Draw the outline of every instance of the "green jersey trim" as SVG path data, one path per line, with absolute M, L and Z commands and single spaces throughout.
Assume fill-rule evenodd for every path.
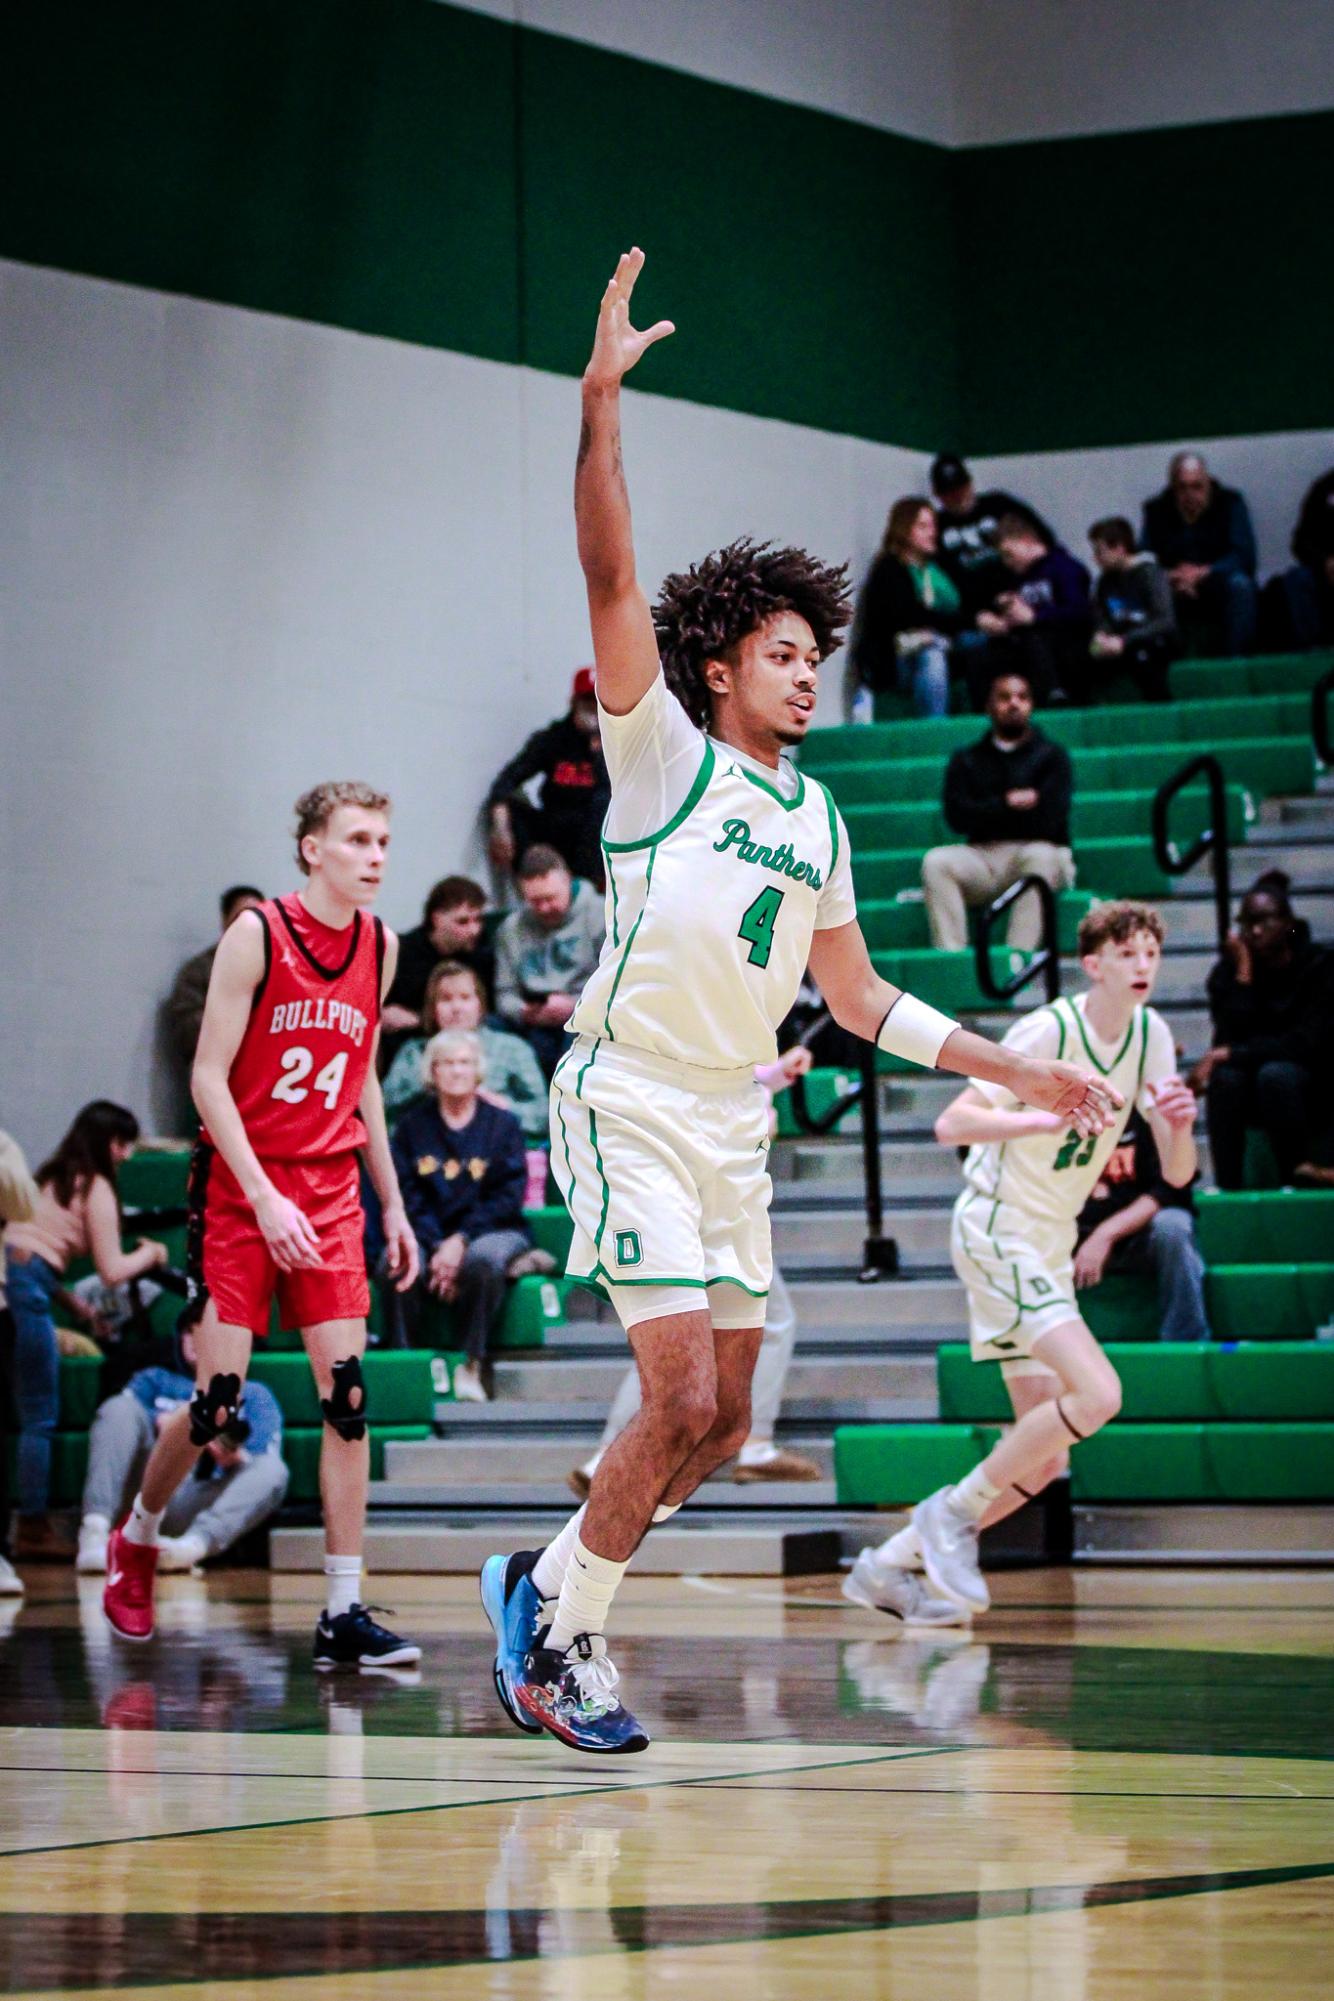
M 677 830 L 689 816 L 699 802 L 712 776 L 716 763 L 716 754 L 712 744 L 705 738 L 702 758 L 691 788 L 676 813 L 657 833 L 628 842 L 610 842 L 603 838 L 600 845 L 608 856 L 654 848 Z
M 1088 1058 L 1100 1074 L 1106 1076 L 1120 1063 L 1130 1047 L 1135 1033 L 1136 1021 L 1133 1013 L 1122 1044 L 1109 1064 L 1102 1064 L 1091 1046 L 1082 1016 L 1073 1002 L 1066 1002 L 1078 1028 Z
M 837 811 L 833 797 L 828 788 L 816 779 L 815 783 L 824 796 L 829 821 L 831 840 L 831 848 L 828 880 L 832 881 L 839 854 L 839 835 Z
M 608 1040 L 615 1041 L 611 1023 L 611 1011 L 627 966 L 636 936 L 648 906 L 653 870 L 658 850 L 656 843 L 651 846 L 646 870 L 643 901 L 625 941 L 620 962 L 613 980 L 604 1014 L 604 1032 Z
M 799 769 L 793 766 L 797 781 L 795 793 L 788 799 L 778 788 L 738 762 L 735 768 L 743 778 L 773 798 L 788 812 L 794 811 L 802 804 L 805 794 L 805 780 Z
M 587 1274 L 568 1271 L 565 1275 L 573 1282 L 600 1289 L 605 1285 L 620 1288 L 640 1288 L 670 1286 L 703 1290 L 726 1283 L 756 1299 L 768 1299 L 768 1291 L 750 1287 L 738 1278 L 726 1274 L 703 1280 L 679 1275 L 627 1278 L 609 1272 L 600 1261 Z

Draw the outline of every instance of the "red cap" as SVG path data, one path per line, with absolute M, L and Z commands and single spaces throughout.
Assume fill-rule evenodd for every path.
M 573 678 L 570 698 L 572 702 L 595 695 L 595 685 L 594 670 L 590 665 L 578 669 Z

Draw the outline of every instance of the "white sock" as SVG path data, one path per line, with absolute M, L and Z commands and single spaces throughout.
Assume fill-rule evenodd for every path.
M 771 1439 L 748 1440 L 742 1447 L 738 1456 L 738 1463 L 743 1466 L 757 1466 L 767 1464 L 778 1456 L 777 1448 Z
M 586 1504 L 577 1511 L 540 1555 L 531 1574 L 534 1587 L 542 1600 L 555 1598 L 561 1590 L 571 1554 L 576 1544 L 586 1511 Z
M 975 1522 L 979 1521 L 990 1505 L 999 1497 L 1001 1490 L 990 1483 L 981 1466 L 977 1466 L 948 1492 L 946 1502 L 956 1513 Z
M 904 1527 L 875 1548 L 875 1556 L 891 1566 L 912 1571 L 922 1568 L 922 1553 L 920 1539 L 914 1525 L 910 1522 Z
M 338 1555 L 325 1553 L 324 1570 L 326 1581 L 326 1602 L 327 1616 L 331 1619 L 346 1613 L 359 1601 L 362 1561 L 361 1555 Z
M 591 1481 L 603 1456 L 602 1452 L 598 1451 L 582 1465 L 581 1470 L 585 1476 Z
M 546 1643 L 549 1648 L 564 1652 L 580 1634 L 601 1634 L 615 1593 L 628 1564 L 597 1556 L 576 1539 L 560 1590 L 559 1601 Z
M 652 1519 L 653 1525 L 658 1525 L 672 1518 L 679 1510 L 683 1504 L 659 1504 L 655 1509 Z
M 155 1547 L 159 1539 L 159 1528 L 166 1510 L 152 1511 L 146 1508 L 141 1493 L 137 1493 L 122 1531 L 126 1541 L 139 1545 Z

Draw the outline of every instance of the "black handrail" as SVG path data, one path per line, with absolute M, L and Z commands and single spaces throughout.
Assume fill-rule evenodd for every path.
M 1222 949 L 1231 927 L 1230 851 L 1227 821 L 1227 794 L 1225 774 L 1218 758 L 1207 751 L 1189 760 L 1157 788 L 1152 807 L 1153 846 L 1158 866 L 1171 877 L 1184 874 L 1206 855 L 1211 856 L 1218 944 Z M 1173 799 L 1199 775 L 1206 779 L 1209 794 L 1210 822 L 1183 853 L 1169 835 L 1169 816 Z
M 860 1082 L 823 1115 L 811 1114 L 806 1098 L 805 1077 L 797 1076 L 791 1087 L 791 1102 L 799 1129 L 816 1137 L 830 1131 L 851 1108 L 858 1107 L 860 1114 L 867 1233 L 864 1242 L 860 1282 L 875 1282 L 883 1274 L 896 1275 L 901 1265 L 897 1241 L 883 1232 L 883 1199 L 880 1153 L 879 1085 L 875 1045 L 864 1041 L 860 1046 Z M 801 1041 L 808 1043 L 831 1019 L 825 1012 L 806 1032 Z
M 1048 1003 L 1057 1000 L 1061 990 L 1058 907 L 1054 890 L 1046 878 L 1030 873 L 1009 886 L 983 909 L 975 938 L 975 966 L 978 983 L 985 996 L 1003 1004 L 1040 976 L 1044 979 Z M 991 939 L 997 923 L 1029 891 L 1037 895 L 1040 908 L 1040 944 L 1035 954 L 1003 982 L 997 981 L 991 966 Z
M 1334 737 L 1331 733 L 1329 699 L 1334 687 L 1334 665 L 1313 686 L 1311 698 L 1312 707 L 1311 716 L 1312 734 L 1319 759 L 1325 767 L 1334 767 Z

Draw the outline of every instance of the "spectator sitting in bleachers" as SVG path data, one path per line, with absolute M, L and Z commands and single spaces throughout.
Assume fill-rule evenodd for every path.
M 1280 869 L 1262 873 L 1242 900 L 1237 923 L 1207 981 L 1214 1045 L 1195 1067 L 1190 1080 L 1197 1094 L 1205 1094 L 1214 1175 L 1219 1189 L 1236 1190 L 1244 1185 L 1246 1130 L 1258 1127 L 1269 1138 L 1282 1184 L 1322 1177 L 1311 1170 L 1334 1167 L 1330 1128 L 1334 1117 L 1334 951 L 1312 942 L 1309 925 L 1292 910 L 1289 879 Z
M 1241 493 L 1214 480 L 1198 452 L 1178 452 L 1170 462 L 1168 487 L 1144 504 L 1141 544 L 1158 559 L 1171 584 L 1179 629 L 1187 652 L 1197 655 L 1243 655 L 1252 648 L 1257 611 L 1255 538 L 1247 505 Z
M 997 526 L 997 550 L 1010 579 L 988 608 L 977 613 L 976 625 L 991 643 L 971 656 L 968 665 L 974 705 L 981 708 L 992 680 L 999 671 L 1018 670 L 1026 676 L 1038 704 L 1045 704 L 1058 692 L 1075 703 L 1087 701 L 1089 635 L 1091 624 L 1089 571 L 1059 542 L 1045 539 L 1025 516 L 1005 515 Z
M 604 872 L 600 835 L 610 800 L 610 783 L 601 743 L 593 668 L 584 666 L 574 675 L 568 712 L 532 734 L 495 778 L 485 801 L 490 859 L 497 869 L 508 874 L 519 855 L 536 842 L 552 847 L 561 855 L 573 875 L 603 886 Z M 540 779 L 540 799 L 535 807 L 524 789 Z
M 506 917 L 497 931 L 495 999 L 498 1013 L 528 1038 L 548 1079 L 569 1043 L 566 1025 L 585 982 L 597 963 L 606 934 L 603 900 L 587 880 L 573 878 L 561 856 L 552 848 L 538 844 L 524 853 L 516 873 L 523 905 Z
M 922 877 L 932 940 L 937 949 L 962 952 L 968 945 L 967 906 L 986 903 L 1026 874 L 1041 875 L 1056 891 L 1072 886 L 1075 874 L 1069 832 L 1073 779 L 1069 754 L 1032 724 L 1033 692 L 1022 673 L 1003 672 L 993 682 L 987 700 L 988 729 L 977 741 L 953 751 L 947 767 L 943 800 L 945 820 L 966 844 L 931 848 L 923 858 Z M 1039 916 L 1034 895 L 1022 896 L 1009 917 L 1009 943 L 1030 950 L 1038 940 Z
M 288 1486 L 288 1473 L 281 1454 L 282 1414 L 276 1399 L 264 1385 L 247 1382 L 237 1424 L 210 1444 L 168 1502 L 159 1544 L 160 1570 L 189 1570 L 228 1549 L 280 1508 Z M 189 1403 L 195 1390 L 193 1340 L 188 1334 L 181 1340 L 181 1370 L 153 1367 L 138 1371 L 121 1391 L 100 1404 L 91 1427 L 76 1564 L 80 1573 L 104 1573 L 110 1529 L 128 1507 L 164 1419 Z
M 193 1064 L 203 1017 L 204 1005 L 217 946 L 216 941 L 181 964 L 165 1006 L 177 1054 L 187 1068 Z M 221 936 L 244 910 L 258 907 L 264 900 L 263 891 L 248 885 L 236 885 L 222 892 L 219 902 Z
M 1157 1145 L 1145 1120 L 1136 1111 L 1080 1215 L 1074 1269 L 1077 1287 L 1092 1287 L 1111 1274 L 1154 1275 L 1157 1285 L 1160 1314 L 1159 1338 L 1168 1341 L 1203 1341 L 1211 1338 L 1204 1297 L 1204 1262 L 1196 1244 L 1191 1187 L 1177 1188 L 1163 1179 Z
M 1131 522 L 1115 515 L 1093 523 L 1088 535 L 1099 575 L 1095 588 L 1095 626 L 1089 650 L 1095 665 L 1090 678 L 1094 683 L 1124 674 L 1134 679 L 1144 699 L 1163 702 L 1169 698 L 1169 669 L 1180 650 L 1171 585 L 1152 553 L 1136 550 Z
M 942 453 L 932 462 L 929 479 L 936 506 L 940 565 L 954 582 L 969 618 L 991 603 L 1008 581 L 997 548 L 998 526 L 1004 516 L 1022 518 L 1047 547 L 1056 541 L 1051 529 L 1029 504 L 1003 489 L 989 489 L 979 494 L 966 463 L 955 453 Z
M 1334 469 L 1315 481 L 1304 498 L 1292 540 L 1293 566 L 1271 580 L 1264 590 L 1264 612 L 1274 650 L 1307 650 L 1334 644 Z
M 24 1584 L 12 1565 L 9 1539 L 10 1517 L 10 1438 L 13 1410 L 13 1366 L 14 1326 L 5 1295 L 4 1236 L 6 1226 L 31 1219 L 40 1194 L 21 1149 L 8 1133 L 0 1130 L 0 1597 L 22 1597 Z
M 896 500 L 890 511 L 882 543 L 861 592 L 853 644 L 853 663 L 858 685 L 852 704 L 852 721 L 873 721 L 875 693 L 895 689 L 911 697 L 918 716 L 943 716 L 949 709 L 951 642 L 966 626 L 957 585 L 937 563 L 937 520 L 930 503 L 919 496 Z
M 401 1045 L 382 1087 L 386 1111 L 392 1115 L 430 1095 L 430 1083 L 423 1075 L 422 1061 L 429 1038 L 446 1029 L 461 1030 L 477 1035 L 483 1058 L 482 1097 L 516 1114 L 528 1145 L 546 1145 L 549 1135 L 549 1092 L 533 1051 L 523 1037 L 485 1020 L 486 996 L 479 974 L 459 961 L 444 960 L 433 970 L 428 981 L 419 1034 Z
M 53 1303 L 69 1262 L 90 1254 L 99 1276 L 107 1286 L 127 1282 L 167 1262 L 164 1244 L 145 1239 L 129 1254 L 121 1249 L 121 1218 L 116 1184 L 120 1167 L 133 1151 L 141 1130 L 132 1112 L 107 1100 L 96 1100 L 83 1107 L 49 1159 L 37 1171 L 38 1199 L 30 1221 L 15 1223 L 5 1234 L 6 1288 L 15 1331 L 14 1376 L 19 1422 L 17 1473 L 19 1515 L 14 1546 L 20 1561 L 66 1560 L 71 1551 L 48 1516 L 53 1439 L 59 1416 L 59 1357 Z
M 427 896 L 422 923 L 401 935 L 396 974 L 382 1011 L 380 1061 L 385 1070 L 406 1036 L 415 1034 L 420 1026 L 428 978 L 442 960 L 458 961 L 475 969 L 489 992 L 494 984 L 494 962 L 491 950 L 482 941 L 486 893 L 477 882 L 459 874 L 437 881 Z
M 450 1029 L 431 1038 L 422 1061 L 433 1092 L 429 1100 L 408 1110 L 393 1131 L 391 1149 L 408 1219 L 418 1240 L 422 1268 L 413 1305 L 420 1309 L 420 1290 L 456 1306 L 460 1340 L 468 1358 L 455 1374 L 455 1395 L 463 1400 L 487 1401 L 486 1362 L 494 1332 L 504 1309 L 507 1284 L 522 1276 L 555 1269 L 551 1255 L 533 1248 L 523 1211 L 527 1172 L 522 1133 L 514 1115 L 481 1099 L 482 1050 L 475 1034 Z

